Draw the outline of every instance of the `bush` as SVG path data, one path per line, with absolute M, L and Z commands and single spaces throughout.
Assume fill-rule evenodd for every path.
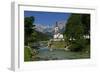
M 32 47 L 25 46 L 24 49 L 24 61 L 30 61 L 35 60 L 33 59 L 37 56 L 35 55 L 38 54 L 38 50 L 36 49 L 30 48 Z
M 77 51 L 75 52 L 82 51 L 85 49 L 85 48 L 87 44 L 87 40 L 83 39 L 77 39 L 79 40 L 74 40 L 69 48 L 71 51 Z
M 31 51 L 29 47 L 25 47 L 24 50 L 24 61 L 30 61 L 32 56 L 32 55 Z

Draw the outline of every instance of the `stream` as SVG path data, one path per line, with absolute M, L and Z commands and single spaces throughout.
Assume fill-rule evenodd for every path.
M 37 60 L 37 61 L 44 60 L 64 60 L 68 59 L 66 60 L 75 59 L 84 59 L 89 58 L 89 54 L 88 53 L 76 52 L 66 51 L 62 49 L 55 49 L 52 51 L 50 51 L 48 47 L 41 47 L 38 51 L 40 52 L 36 55 L 38 59 Z

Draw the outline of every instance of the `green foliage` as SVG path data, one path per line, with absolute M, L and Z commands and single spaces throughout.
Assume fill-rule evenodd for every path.
M 31 61 L 35 60 L 37 53 L 38 55 L 38 50 L 36 49 L 32 49 L 31 47 L 27 46 L 25 47 L 24 48 L 24 61 Z
M 37 40 L 33 37 L 36 37 L 35 33 L 33 36 L 34 30 L 35 25 L 33 25 L 34 19 L 34 17 L 25 17 L 24 20 L 24 31 L 25 41 L 25 45 L 27 45 L 31 42 Z
M 32 34 L 34 26 L 33 23 L 34 21 L 34 17 L 25 17 L 24 20 L 25 33 L 26 36 L 30 36 Z
M 24 28 L 25 34 L 24 32 L 25 40 L 25 45 L 28 45 L 29 47 L 29 44 L 39 41 L 44 41 L 49 39 L 49 36 L 40 32 L 36 31 L 35 29 L 35 25 L 33 25 L 35 19 L 32 15 L 32 17 L 25 17 L 24 20 L 24 25 L 25 23 Z
M 65 32 L 64 33 L 64 37 L 66 41 L 69 45 L 72 45 L 68 48 L 72 51 L 82 51 L 85 47 L 86 49 L 86 45 L 89 45 L 90 41 L 86 42 L 88 41 L 82 36 L 86 35 L 90 35 L 90 15 L 88 14 L 72 14 L 69 19 L 66 25 Z
M 24 61 L 30 61 L 31 59 L 32 54 L 30 48 L 26 47 L 24 49 Z
M 74 41 L 73 41 L 70 47 L 68 48 L 72 51 L 84 51 L 82 50 L 86 47 L 87 41 L 84 39 L 78 39 Z
M 84 34 L 86 34 L 90 35 L 90 14 L 84 14 L 80 15 L 82 16 L 82 22 L 84 30 Z
M 68 23 L 66 25 L 65 36 L 66 34 L 67 39 L 73 38 L 71 39 L 75 38 L 74 39 L 80 38 L 83 34 L 84 30 L 82 29 L 83 27 L 81 21 L 81 15 L 79 14 L 72 14 L 68 21 Z
M 41 32 L 35 31 L 36 35 L 37 33 L 36 39 L 37 37 L 37 41 L 46 41 L 50 39 L 49 35 L 45 34 Z

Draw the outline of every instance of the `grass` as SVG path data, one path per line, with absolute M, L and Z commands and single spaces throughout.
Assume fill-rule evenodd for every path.
M 60 49 L 65 48 L 66 44 L 64 41 L 53 41 L 52 44 L 52 48 L 57 49 L 55 48 Z
M 31 59 L 31 52 L 30 48 L 26 47 L 24 49 L 24 61 L 30 61 Z

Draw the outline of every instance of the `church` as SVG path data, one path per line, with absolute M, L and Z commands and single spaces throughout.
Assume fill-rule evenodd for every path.
M 64 41 L 63 34 L 60 33 L 60 30 L 57 22 L 56 21 L 56 25 L 54 29 L 53 41 Z

